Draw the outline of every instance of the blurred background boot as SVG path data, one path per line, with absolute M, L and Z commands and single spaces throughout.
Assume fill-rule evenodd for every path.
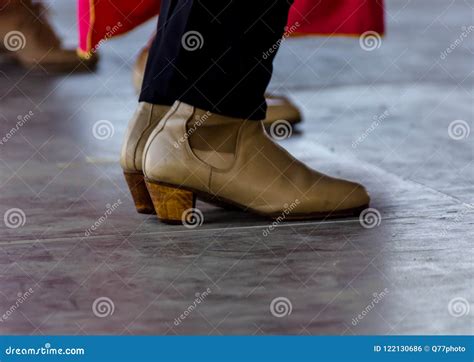
M 90 71 L 94 70 L 98 57 L 94 56 L 87 60 L 82 59 L 77 56 L 75 49 L 65 49 L 61 44 L 61 42 L 47 18 L 47 11 L 41 3 L 37 3 L 30 0 L 0 0 L 0 52 L 5 53 L 10 57 L 17 61 L 24 67 L 30 69 L 35 68 L 42 69 L 48 72 L 62 72 L 66 73 Z
M 301 113 L 297 107 L 286 97 L 272 94 L 267 94 L 266 97 L 268 107 L 266 117 L 263 125 L 268 126 L 277 121 L 281 120 L 285 120 L 294 125 L 302 121 Z M 149 51 L 149 45 L 141 50 L 137 58 L 133 71 L 133 84 L 138 94 L 140 92 L 142 84 Z

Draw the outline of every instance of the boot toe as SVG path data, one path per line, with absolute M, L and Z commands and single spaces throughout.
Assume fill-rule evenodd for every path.
M 302 201 L 298 205 L 297 213 L 303 214 L 305 213 L 309 214 L 334 213 L 359 210 L 367 206 L 370 202 L 370 198 L 364 186 L 354 182 L 327 177 L 324 181 L 316 182 L 311 188 L 311 192 L 307 193 L 298 199 Z
M 336 209 L 355 209 L 370 205 L 370 197 L 365 187 L 357 183 L 348 181 L 343 181 L 344 185 L 341 189 L 339 205 Z
M 368 205 L 370 201 L 370 198 L 364 186 L 357 183 L 340 179 L 328 178 L 326 184 L 320 188 L 315 190 L 314 196 L 315 202 L 313 207 L 320 209 L 316 211 L 331 212 L 337 212 L 347 210 L 359 209 Z

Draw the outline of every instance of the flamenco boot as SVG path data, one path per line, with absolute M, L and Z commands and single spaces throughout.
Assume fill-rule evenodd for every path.
M 268 94 L 266 95 L 267 105 L 268 103 L 266 117 L 264 121 L 264 126 L 269 126 L 273 123 L 280 120 L 284 120 L 288 121 L 292 125 L 294 125 L 301 122 L 302 120 L 301 114 L 297 107 L 286 97 L 282 96 Z
M 126 181 L 128 185 L 138 213 L 148 214 L 155 213 L 154 207 L 147 190 L 144 181 L 142 169 L 142 157 L 144 147 L 149 136 L 153 130 L 171 107 L 150 104 L 142 102 L 140 103 L 136 112 L 129 124 L 122 147 L 120 161 Z
M 10 0 L 0 9 L 0 52 L 8 53 L 8 56 L 19 62 L 22 66 L 29 69 L 34 68 L 44 69 L 51 72 L 75 72 L 88 71 L 92 70 L 97 61 L 97 57 L 93 57 L 88 60 L 83 60 L 78 57 L 75 50 L 63 48 L 59 39 L 45 16 L 46 11 L 42 5 L 38 3 L 33 3 L 32 0 Z
M 149 45 L 145 46 L 147 47 L 142 48 L 135 62 L 132 73 L 132 80 L 134 88 L 137 93 L 141 93 L 140 92 L 142 85 L 147 61 L 149 52 Z
M 269 126 L 273 123 L 280 120 L 287 120 L 292 126 L 302 121 L 302 119 L 299 109 L 287 98 L 282 96 L 272 95 L 266 95 L 267 103 L 268 105 L 266 117 L 264 121 L 264 126 Z M 134 87 L 137 93 L 139 93 L 142 85 L 149 50 L 149 46 L 145 46 L 140 52 L 134 65 L 132 78 Z
M 143 155 L 143 171 L 148 191 L 159 219 L 168 223 L 180 223 L 189 209 L 194 208 L 196 197 L 219 206 L 230 205 L 249 212 L 275 219 L 291 220 L 324 218 L 357 215 L 368 206 L 370 199 L 364 187 L 356 183 L 327 176 L 308 167 L 293 157 L 268 136 L 261 122 L 234 118 L 217 115 L 181 102 L 177 101 L 148 138 Z

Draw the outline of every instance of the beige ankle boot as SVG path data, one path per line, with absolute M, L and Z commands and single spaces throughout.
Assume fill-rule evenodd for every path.
M 282 218 L 288 220 L 322 218 L 340 216 L 357 215 L 369 205 L 369 197 L 364 187 L 355 183 L 327 176 L 309 168 L 294 158 L 286 151 L 275 143 L 266 133 L 261 122 L 226 117 L 210 113 L 181 102 L 176 102 L 171 109 L 152 132 L 145 147 L 143 157 L 143 170 L 147 187 L 159 219 L 165 222 L 177 223 L 181 221 L 185 212 L 194 206 L 196 196 L 212 203 L 236 206 L 242 210 L 273 218 Z
M 19 62 L 23 66 L 28 69 L 35 68 L 41 68 L 51 72 L 78 72 L 92 70 L 96 64 L 98 57 L 93 57 L 88 60 L 83 60 L 78 57 L 75 50 L 71 49 L 63 49 L 60 41 L 45 16 L 46 11 L 41 4 L 33 3 L 32 0 L 9 0 L 5 6 L 0 10 L 0 50 Z
M 132 80 L 134 88 L 137 93 L 140 93 L 144 77 L 145 70 L 149 52 L 149 46 L 142 48 L 135 62 L 132 73 Z
M 267 105 L 268 105 L 266 117 L 263 125 L 268 126 L 277 121 L 284 120 L 288 121 L 292 126 L 302 121 L 301 113 L 295 105 L 287 98 L 283 96 L 273 95 L 266 95 Z M 134 87 L 138 94 L 140 92 L 143 81 L 149 50 L 149 45 L 141 50 L 136 60 L 133 70 L 132 79 Z
M 275 122 L 279 121 L 284 120 L 288 121 L 291 125 L 294 125 L 301 122 L 302 120 L 301 114 L 298 108 L 287 98 L 283 96 L 276 95 L 270 94 L 266 95 L 267 106 L 267 110 L 266 117 L 264 121 L 264 125 L 268 126 Z
M 132 195 L 136 208 L 139 213 L 144 213 L 149 214 L 155 212 L 144 182 L 142 167 L 142 157 L 144 147 L 149 136 L 153 130 L 171 107 L 150 104 L 141 102 L 136 112 L 129 124 L 122 147 L 120 162 L 128 185 Z

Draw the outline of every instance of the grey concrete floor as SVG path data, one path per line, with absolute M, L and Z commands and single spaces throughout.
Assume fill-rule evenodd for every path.
M 361 48 L 358 39 L 296 38 L 285 42 L 277 58 L 271 91 L 289 95 L 302 110 L 305 120 L 282 145 L 317 170 L 363 182 L 371 193 L 374 211 L 380 215 L 372 229 L 356 218 L 319 222 L 283 223 L 264 237 L 269 222 L 240 212 L 227 212 L 199 202 L 205 218 L 203 225 L 193 230 L 158 223 L 154 217 L 136 214 L 118 164 L 119 149 L 127 123 L 137 104 L 131 81 L 131 70 L 136 54 L 154 28 L 153 22 L 126 36 L 109 41 L 100 50 L 101 62 L 97 73 L 54 78 L 31 73 L 0 59 L 0 135 L 6 134 L 20 117 L 32 112 L 31 118 L 0 150 L 0 333 L 5 334 L 384 334 L 473 334 L 473 249 L 473 133 L 474 37 L 473 0 L 389 0 L 387 9 L 388 35 L 371 52 Z M 68 44 L 75 45 L 74 2 L 50 1 L 52 17 Z M 113 132 L 105 141 L 95 138 L 92 129 L 99 120 L 111 121 Z M 89 237 L 84 234 L 114 203 L 119 205 Z M 451 46 L 452 51 L 444 58 L 442 53 Z M 20 218 L 7 220 L 15 211 Z M 181 317 L 195 303 L 197 308 Z

